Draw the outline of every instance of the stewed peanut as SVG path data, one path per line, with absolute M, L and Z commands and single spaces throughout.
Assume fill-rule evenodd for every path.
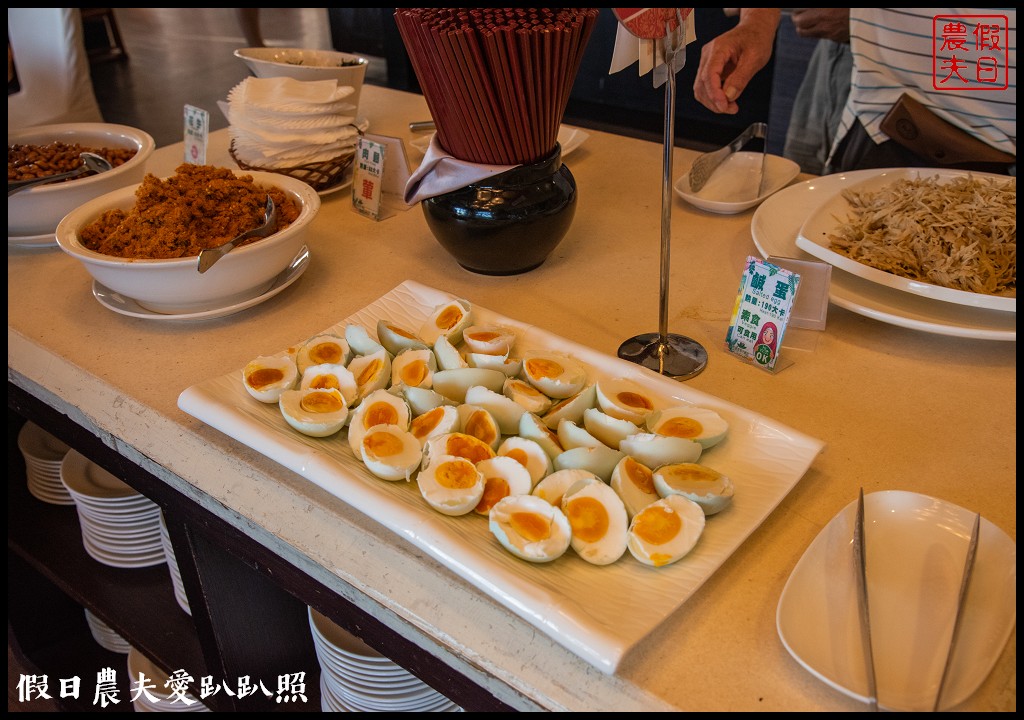
M 87 147 L 77 143 L 67 143 L 56 141 L 45 145 L 21 144 L 8 145 L 8 182 L 34 179 L 77 169 L 83 164 L 79 153 L 90 152 L 103 156 L 115 167 L 123 164 L 135 156 L 136 150 L 132 148 Z M 86 177 L 96 173 L 88 172 L 78 177 Z

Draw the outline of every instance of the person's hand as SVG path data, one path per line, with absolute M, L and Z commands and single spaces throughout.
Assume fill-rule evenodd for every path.
M 797 8 L 792 10 L 791 15 L 794 28 L 798 36 L 810 38 L 823 38 L 839 43 L 848 43 L 850 38 L 849 29 L 849 8 Z
M 778 8 L 743 8 L 740 12 L 740 21 L 737 26 L 704 45 L 694 85 L 694 93 L 697 100 L 711 111 L 724 114 L 736 114 L 739 109 L 736 101 L 754 75 L 766 65 L 772 54 L 775 35 L 781 13 Z

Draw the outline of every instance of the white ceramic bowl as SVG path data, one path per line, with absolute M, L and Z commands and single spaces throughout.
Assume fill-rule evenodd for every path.
M 266 238 L 234 249 L 203 274 L 199 274 L 197 256 L 173 259 L 129 259 L 106 255 L 85 248 L 80 242 L 80 229 L 97 219 L 105 211 L 119 208 L 127 211 L 135 204 L 137 185 L 119 189 L 93 200 L 70 212 L 59 224 L 56 231 L 57 242 L 63 251 L 80 261 L 94 279 L 111 290 L 134 300 L 141 306 L 154 312 L 169 314 L 203 312 L 233 305 L 261 295 L 289 265 L 305 242 L 308 228 L 320 207 L 320 197 L 307 183 L 279 174 L 263 172 L 245 172 L 261 185 L 278 187 L 299 204 L 302 210 L 296 220 L 285 229 Z
M 266 47 L 262 48 L 244 48 L 235 50 L 234 55 L 243 61 L 258 78 L 287 77 L 302 81 L 336 79 L 340 85 L 353 87 L 354 91 L 351 97 L 351 102 L 358 107 L 360 95 L 369 61 L 362 56 L 330 50 L 291 48 Z
M 60 142 L 98 148 L 136 148 L 135 156 L 123 164 L 107 172 L 73 180 L 30 188 L 8 197 L 8 237 L 26 237 L 52 234 L 63 217 L 78 206 L 119 188 L 140 183 L 144 177 L 149 159 L 155 148 L 154 138 L 140 129 L 122 125 L 101 123 L 66 123 L 25 128 L 8 134 L 8 145 L 17 144 L 45 145 L 54 142 Z

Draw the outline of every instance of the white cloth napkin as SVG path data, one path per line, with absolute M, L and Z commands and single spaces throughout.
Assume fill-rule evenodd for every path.
M 494 165 L 473 163 L 455 158 L 442 147 L 435 133 L 419 166 L 410 177 L 405 190 L 405 200 L 408 205 L 413 205 L 425 199 L 457 190 L 484 179 L 512 169 L 519 165 Z

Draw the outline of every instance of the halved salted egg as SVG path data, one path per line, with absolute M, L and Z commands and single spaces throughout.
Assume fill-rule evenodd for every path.
M 461 341 L 463 331 L 472 323 L 472 313 L 470 303 L 458 299 L 435 306 L 428 317 L 419 328 L 419 336 L 428 344 L 434 344 L 439 337 L 445 337 L 455 346 Z
M 301 374 L 308 366 L 322 364 L 336 364 L 347 365 L 353 355 L 348 343 L 343 337 L 330 334 L 321 334 L 306 341 L 299 349 L 296 356 L 296 364 Z
M 497 452 L 498 456 L 506 456 L 515 459 L 529 471 L 533 485 L 551 472 L 552 462 L 546 451 L 535 441 L 515 435 L 511 435 L 499 444 Z
M 545 477 L 533 487 L 531 494 L 546 501 L 553 505 L 560 507 L 565 494 L 570 488 L 580 484 L 598 483 L 602 480 L 592 472 L 582 469 L 564 469 L 554 471 Z
M 580 447 L 595 447 L 605 445 L 602 441 L 595 437 L 587 430 L 569 419 L 564 418 L 558 423 L 557 430 L 557 435 L 564 451 Z
M 614 417 L 596 408 L 590 408 L 584 411 L 583 421 L 585 429 L 604 444 L 614 449 L 619 449 L 620 442 L 625 438 L 641 431 L 639 426 L 630 421 Z
M 529 495 L 532 485 L 532 481 L 528 470 L 513 458 L 505 456 L 497 456 L 476 463 L 477 470 L 483 475 L 485 488 L 481 499 L 474 509 L 477 514 L 488 515 L 491 509 L 499 500 L 510 495 Z
M 469 363 L 447 337 L 443 335 L 437 338 L 433 344 L 433 351 L 436 358 L 437 369 L 442 370 L 450 370 L 469 367 Z
M 337 389 L 344 395 L 347 405 L 351 407 L 357 399 L 358 393 L 358 387 L 355 378 L 349 369 L 342 364 L 325 363 L 308 366 L 303 372 L 299 385 L 300 389 L 323 389 L 332 388 Z
M 720 472 L 704 465 L 689 462 L 666 465 L 654 470 L 653 481 L 656 490 L 663 498 L 672 495 L 680 495 L 698 504 L 706 515 L 711 515 L 721 511 L 731 503 L 735 491 L 734 485 L 730 478 Z
M 349 411 L 345 398 L 338 389 L 316 389 L 300 390 L 296 389 L 283 392 L 279 399 L 280 410 L 286 422 L 298 432 L 314 437 L 325 437 L 335 434 L 343 428 L 347 420 Z
M 344 336 L 349 345 L 351 350 L 354 355 L 370 355 L 384 348 L 378 341 L 371 337 L 365 327 L 354 323 L 350 323 L 345 326 L 344 332 Z
M 596 384 L 597 406 L 606 414 L 641 425 L 649 414 L 655 410 L 657 399 L 655 395 L 637 382 L 624 378 L 600 379 Z
M 277 356 L 260 356 L 247 363 L 242 371 L 243 384 L 250 395 L 261 402 L 268 403 L 277 403 L 284 391 L 294 389 L 298 378 L 298 371 L 294 358 L 289 355 L 279 355 Z
M 542 418 L 546 425 L 556 431 L 559 423 L 563 419 L 567 419 L 579 424 L 583 422 L 583 414 L 585 410 L 596 406 L 596 384 L 591 384 L 572 396 L 559 401 L 543 414 Z
M 695 462 L 700 457 L 702 450 L 701 445 L 695 441 L 683 438 L 666 436 L 653 433 L 639 432 L 622 439 L 619 445 L 619 450 L 631 456 L 652 469 L 666 464 Z
M 412 348 L 421 349 L 428 348 L 429 344 L 412 331 L 393 322 L 381 319 L 377 322 L 377 332 L 378 340 L 383 347 L 394 356 L 398 354 L 403 350 Z
M 431 349 L 411 348 L 399 352 L 392 360 L 391 386 L 399 385 L 432 388 L 432 379 L 437 368 L 436 357 Z
M 632 555 L 641 563 L 655 567 L 661 567 L 674 563 L 685 556 L 694 548 L 705 528 L 705 514 L 697 504 L 679 495 L 671 495 L 649 504 L 632 517 L 628 532 L 627 547 Z
M 484 386 L 472 386 L 465 392 L 465 403 L 482 407 L 491 413 L 498 425 L 502 435 L 513 435 L 517 432 L 520 418 L 527 411 L 523 406 L 499 392 L 494 391 Z
M 361 457 L 368 470 L 377 477 L 387 481 L 409 480 L 421 463 L 422 455 L 420 442 L 411 432 L 395 425 L 384 424 L 370 427 L 363 435 L 360 444 Z
M 536 441 L 545 451 L 552 460 L 565 450 L 556 433 L 545 425 L 538 415 L 527 411 L 521 416 L 518 431 L 519 437 Z
M 347 367 L 353 375 L 357 384 L 359 398 L 364 398 L 375 391 L 387 388 L 391 378 L 391 354 L 383 348 L 372 354 L 353 357 Z
M 714 446 L 724 439 L 728 431 L 728 423 L 716 412 L 710 409 L 693 406 L 676 406 L 654 412 L 646 420 L 647 428 L 652 432 L 667 436 L 678 437 L 694 440 L 706 449 Z
M 653 474 L 651 468 L 626 454 L 613 470 L 610 481 L 610 485 L 618 494 L 623 501 L 630 519 L 646 506 L 656 501 L 661 497 L 653 486 Z
M 609 482 L 614 469 L 624 456 L 622 452 L 602 444 L 595 447 L 579 447 L 567 450 L 554 459 L 554 466 L 556 470 L 567 469 L 584 469 L 596 475 L 605 482 Z
M 489 517 L 489 529 L 501 546 L 516 556 L 529 562 L 542 563 L 553 561 L 565 554 L 570 545 L 572 531 L 567 518 L 560 508 L 549 503 L 544 499 L 530 495 L 511 495 L 502 499 L 491 509 Z
M 414 416 L 410 424 L 410 432 L 419 440 L 421 445 L 429 438 L 458 431 L 460 426 L 458 411 L 453 405 L 440 405 L 424 413 Z
M 542 414 L 550 408 L 553 402 L 551 398 L 541 392 L 528 382 L 517 378 L 510 377 L 503 383 L 502 393 L 523 407 L 529 412 L 536 414 Z
M 431 388 L 403 386 L 388 388 L 391 392 L 401 395 L 410 406 L 413 416 L 417 416 L 443 405 L 450 405 L 455 406 L 453 402 Z
M 454 516 L 465 515 L 474 509 L 479 502 L 484 492 L 484 478 L 473 462 L 463 457 L 448 455 L 433 456 L 428 464 L 417 475 L 417 483 L 422 496 L 431 507 L 444 514 Z
M 524 356 L 522 374 L 526 380 L 541 392 L 551 398 L 561 399 L 568 398 L 580 392 L 587 383 L 587 371 L 582 363 L 566 355 L 551 353 L 533 353 Z
M 435 373 L 432 379 L 433 389 L 456 403 L 463 403 L 469 388 L 475 386 L 485 387 L 495 392 L 500 392 L 506 377 L 503 373 L 497 370 L 481 368 L 468 367 L 448 370 L 440 370 Z
M 353 412 L 348 431 L 348 439 L 351 448 L 356 457 L 361 457 L 360 444 L 363 436 L 369 428 L 378 425 L 396 425 L 406 430 L 410 427 L 411 417 L 411 412 L 408 405 L 403 398 L 397 396 L 384 389 L 374 391 L 361 400 Z
M 516 334 L 512 329 L 498 325 L 489 325 L 474 325 L 466 328 L 463 332 L 463 342 L 470 352 L 499 356 L 508 356 L 516 341 Z
M 460 432 L 478 438 L 496 450 L 501 441 L 501 432 L 496 421 L 489 411 L 481 407 L 464 403 L 456 407 L 460 420 Z
M 560 507 L 566 516 L 572 529 L 571 547 L 586 562 L 599 566 L 613 563 L 625 553 L 627 545 L 628 515 L 623 501 L 609 485 L 598 483 L 579 483 L 570 487 L 563 496 Z
M 503 373 L 507 377 L 512 377 L 516 376 L 520 373 L 522 366 L 522 360 L 505 355 L 493 355 L 484 353 L 470 352 L 465 355 L 467 363 L 472 367 L 497 370 Z

